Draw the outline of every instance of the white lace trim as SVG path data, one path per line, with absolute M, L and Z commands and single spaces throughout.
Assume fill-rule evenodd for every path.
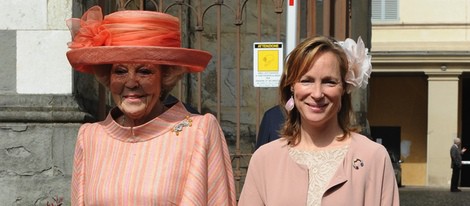
M 289 148 L 289 154 L 292 159 L 299 164 L 305 165 L 309 170 L 309 182 L 307 202 L 307 206 L 320 206 L 322 197 L 324 192 L 325 192 L 325 188 L 334 174 L 336 172 L 337 168 L 344 158 L 349 148 L 349 145 L 345 145 L 347 146 L 338 147 L 326 150 L 310 151 L 299 150 L 294 148 Z

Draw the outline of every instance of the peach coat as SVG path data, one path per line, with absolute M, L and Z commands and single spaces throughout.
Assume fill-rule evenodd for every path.
M 385 148 L 381 145 L 370 140 L 366 137 L 356 133 L 351 133 L 352 137 L 349 149 L 343 161 L 328 184 L 326 191 L 323 195 L 322 202 L 322 206 L 335 206 L 339 205 L 362 206 L 392 206 L 399 205 L 399 193 L 390 158 Z M 305 166 L 297 164 L 289 155 L 287 142 L 282 138 L 260 147 L 253 155 L 250 161 L 246 179 L 240 197 L 238 205 L 243 206 L 253 206 L 262 205 L 275 206 L 279 205 L 302 206 L 306 205 L 308 186 L 308 170 Z M 361 161 L 353 162 L 358 159 Z M 363 165 L 359 164 L 362 160 Z
M 72 177 L 71 206 L 86 205 L 110 205 L 114 206 L 125 205 L 183 205 L 206 206 L 231 206 L 236 204 L 234 181 L 229 153 L 224 136 L 216 118 L 212 114 L 200 115 L 190 114 L 181 103 L 177 103 L 164 113 L 145 124 L 135 127 L 133 132 L 127 127 L 123 127 L 116 123 L 110 115 L 104 121 L 91 124 L 84 124 L 80 129 L 76 144 Z

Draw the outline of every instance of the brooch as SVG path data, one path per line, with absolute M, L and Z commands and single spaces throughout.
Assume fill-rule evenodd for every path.
M 191 127 L 192 125 L 192 118 L 191 120 L 189 116 L 186 116 L 185 119 L 176 125 L 175 124 L 174 128 L 171 130 L 176 133 L 177 137 L 181 131 L 182 131 L 184 127 L 189 127 L 187 126 Z
M 364 165 L 364 164 L 361 159 L 357 158 L 353 161 L 352 165 L 354 169 L 358 170 L 360 168 L 358 167 L 363 167 Z

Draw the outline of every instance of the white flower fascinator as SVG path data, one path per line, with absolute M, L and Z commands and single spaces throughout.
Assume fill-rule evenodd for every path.
M 348 84 L 347 91 L 349 93 L 355 88 L 364 88 L 367 86 L 369 77 L 370 77 L 372 67 L 371 62 L 371 55 L 368 54 L 368 50 L 365 46 L 363 41 L 359 36 L 357 43 L 353 39 L 348 38 L 344 41 L 337 42 L 344 50 L 347 56 L 348 62 L 349 67 L 346 75 L 345 80 Z

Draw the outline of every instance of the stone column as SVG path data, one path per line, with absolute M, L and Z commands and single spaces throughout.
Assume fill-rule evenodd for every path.
M 425 74 L 428 75 L 428 108 L 427 155 L 427 186 L 449 186 L 451 174 L 450 163 L 450 148 L 453 142 L 453 138 L 457 137 L 459 117 L 458 113 L 459 101 L 459 77 L 462 72 L 449 72 L 444 71 L 440 72 L 429 72 Z

